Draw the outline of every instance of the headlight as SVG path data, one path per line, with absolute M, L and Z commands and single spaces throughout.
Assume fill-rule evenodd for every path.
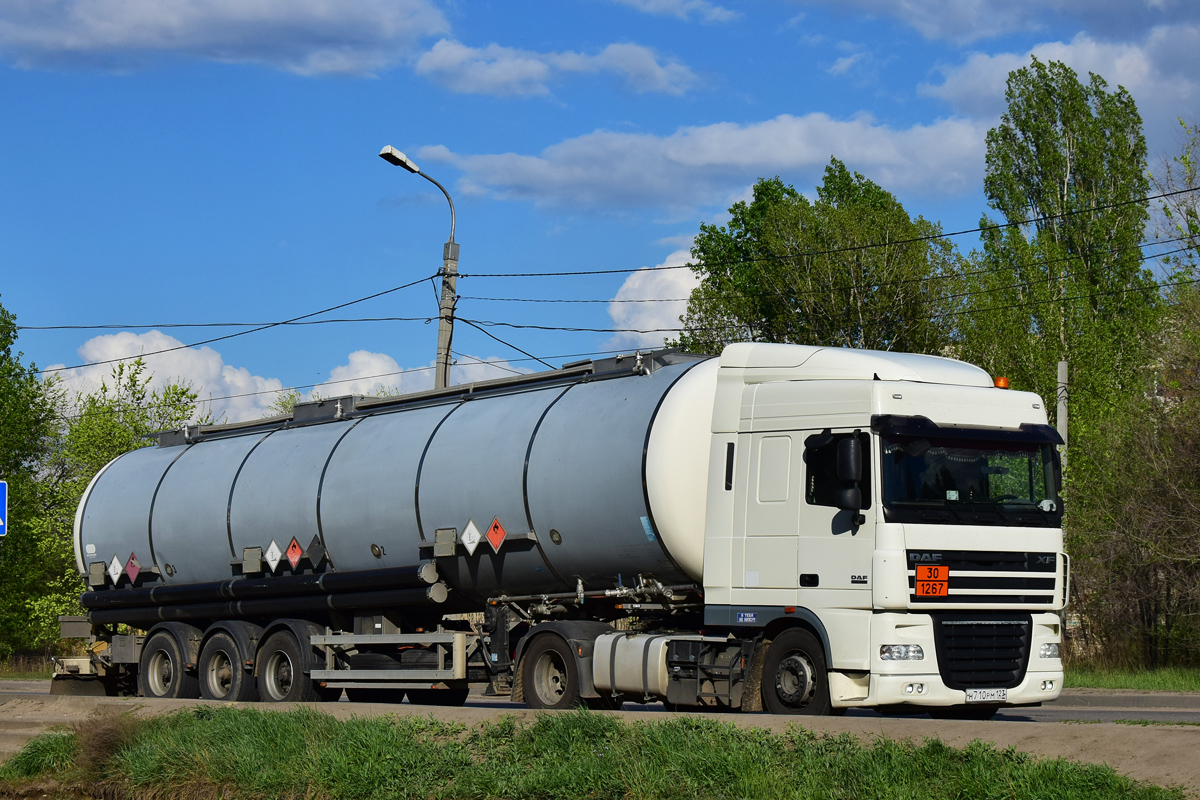
M 1056 659 L 1060 657 L 1059 643 L 1045 643 L 1040 646 L 1039 657 L 1042 658 L 1051 658 Z
M 922 646 L 915 644 L 893 644 L 891 645 L 882 645 L 880 649 L 880 658 L 883 660 L 898 661 L 903 660 L 922 660 L 924 656 Z

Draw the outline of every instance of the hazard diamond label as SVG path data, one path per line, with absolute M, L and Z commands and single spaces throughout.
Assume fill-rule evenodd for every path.
M 473 555 L 478 545 L 482 538 L 473 520 L 469 520 L 460 537 L 460 540 L 467 550 L 469 555 Z
M 492 546 L 494 551 L 498 552 L 503 541 L 506 536 L 506 532 L 498 520 L 499 519 L 495 517 L 487 531 L 485 537 Z
M 286 556 L 288 561 L 294 570 L 298 565 L 300 560 L 304 553 L 303 549 L 294 536 L 286 551 Z
M 273 539 L 264 555 L 272 572 L 275 571 L 282 558 L 282 553 L 277 543 Z
M 125 572 L 129 577 L 131 582 L 136 583 L 141 567 L 135 553 L 132 552 L 125 566 Z
M 123 570 L 123 567 L 117 555 L 114 555 L 108 567 L 108 573 L 114 584 L 118 582 Z

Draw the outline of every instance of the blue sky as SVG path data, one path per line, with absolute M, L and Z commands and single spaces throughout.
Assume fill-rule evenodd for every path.
M 832 155 L 894 192 L 908 208 L 953 230 L 974 227 L 987 206 L 981 193 L 985 135 L 1003 110 L 1004 76 L 1037 53 L 1126 86 L 1140 103 L 1153 163 L 1178 146 L 1176 117 L 1194 120 L 1200 97 L 1200 6 L 1192 0 L 580 0 L 489 2 L 443 0 L 0 0 L 0 301 L 26 326 L 254 322 L 289 319 L 434 274 L 450 224 L 447 203 L 432 185 L 377 158 L 382 145 L 397 146 L 448 188 L 456 200 L 461 258 L 460 317 L 558 328 L 675 328 L 682 303 L 615 303 L 610 300 L 683 298 L 693 284 L 686 269 L 523 280 L 482 277 L 488 273 L 629 269 L 682 262 L 700 222 L 718 222 L 759 177 L 777 176 L 809 192 Z M 281 387 L 317 385 L 324 395 L 370 391 L 379 385 L 410 391 L 431 386 L 437 300 L 428 282 L 326 316 L 411 317 L 417 320 L 282 327 L 146 358 L 156 380 L 186 379 L 229 420 L 259 416 Z M 22 331 L 18 347 L 40 367 L 69 366 L 169 348 L 235 332 L 236 328 L 129 328 L 125 330 Z M 495 335 L 555 364 L 572 354 L 655 346 L 663 336 L 495 327 Z M 535 368 L 518 352 L 461 323 L 455 332 L 455 383 Z M 72 390 L 93 387 L 111 365 L 59 372 Z M 605 301 L 549 304 L 491 301 L 480 297 Z

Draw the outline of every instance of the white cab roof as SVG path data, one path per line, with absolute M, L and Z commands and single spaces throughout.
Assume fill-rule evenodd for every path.
M 754 378 L 769 380 L 824 380 L 847 379 L 898 381 L 985 387 L 994 385 L 991 376 L 979 367 L 953 359 L 936 356 L 854 349 L 766 343 L 739 343 L 726 346 L 720 357 L 720 368 L 746 369 L 747 383 L 757 382 Z M 761 375 L 753 374 L 761 369 Z

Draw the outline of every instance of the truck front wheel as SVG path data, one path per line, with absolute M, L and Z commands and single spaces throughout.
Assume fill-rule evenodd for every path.
M 827 715 L 832 713 L 823 647 L 817 637 L 806 629 L 792 628 L 778 634 L 770 645 L 764 661 L 761 686 L 764 708 L 769 714 L 784 714 Z
M 290 631 L 280 630 L 270 636 L 258 650 L 257 667 L 257 685 L 262 700 L 269 702 L 315 702 L 322 698 L 305 672 L 306 661 L 295 636 Z
M 184 656 L 175 638 L 167 631 L 159 631 L 151 636 L 143 647 L 139 667 L 139 688 L 143 696 L 153 698 L 168 698 L 191 699 L 199 696 L 199 686 L 197 677 L 186 672 Z
M 580 703 L 580 691 L 578 669 L 570 647 L 559 635 L 545 634 L 534 639 L 527 649 L 522 659 L 522 678 L 525 702 L 532 709 L 572 709 Z

